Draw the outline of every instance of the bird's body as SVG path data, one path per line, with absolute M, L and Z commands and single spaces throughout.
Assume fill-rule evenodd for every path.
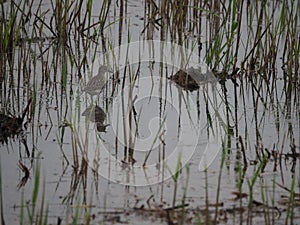
M 85 92 L 91 95 L 91 96 L 96 95 L 97 95 L 102 91 L 106 84 L 107 80 L 106 76 L 105 75 L 106 72 L 111 72 L 108 68 L 108 67 L 103 65 L 99 67 L 98 74 L 91 79 L 87 84 L 83 90 Z

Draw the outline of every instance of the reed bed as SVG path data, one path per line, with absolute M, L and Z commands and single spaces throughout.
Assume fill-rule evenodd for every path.
M 300 37 L 299 21 L 300 1 L 296 0 L 271 1 L 267 0 L 187 1 L 147 1 L 134 4 L 126 0 L 97 2 L 92 0 L 54 1 L 33 0 L 29 1 L 0 1 L 0 113 L 16 118 L 21 115 L 28 102 L 33 101 L 22 123 L 22 132 L 12 138 L 1 148 L 0 199 L 1 224 L 10 224 L 5 205 L 6 172 L 2 169 L 5 153 L 17 154 L 18 159 L 15 163 L 24 175 L 16 189 L 23 193 L 16 207 L 19 211 L 19 224 L 75 224 L 89 224 L 123 222 L 133 223 L 142 217 L 168 224 L 253 224 L 257 222 L 268 224 L 293 224 L 299 217 L 299 150 L 300 142 L 299 105 L 300 73 L 299 69 Z M 154 58 L 147 62 L 130 63 L 128 54 L 122 59 L 117 57 L 121 46 L 136 41 L 143 43 L 152 39 L 169 42 L 189 49 L 208 65 L 220 86 L 219 95 L 224 107 L 224 117 L 220 119 L 210 107 L 211 101 L 207 89 L 202 87 L 192 92 L 180 88 L 169 95 L 178 96 L 178 113 L 174 133 L 178 135 L 183 128 L 182 119 L 192 103 L 196 105 L 197 122 L 201 116 L 206 120 L 205 128 L 207 137 L 216 131 L 213 124 L 220 120 L 224 131 L 221 152 L 213 163 L 214 167 L 200 173 L 194 161 L 182 168 L 184 156 L 179 154 L 174 165 L 175 173 L 165 182 L 144 188 L 125 186 L 120 189 L 125 192 L 123 205 L 110 208 L 110 182 L 106 183 L 98 172 L 103 158 L 103 146 L 91 147 L 90 132 L 94 124 L 81 118 L 84 108 L 95 102 L 111 119 L 116 94 L 121 93 L 120 112 L 128 116 L 116 124 L 117 130 L 108 148 L 126 171 L 138 164 L 146 171 L 153 159 L 163 163 L 170 145 L 165 127 L 168 123 L 168 102 L 158 101 L 160 122 L 150 149 L 144 157 L 137 157 L 137 149 L 143 114 L 147 112 L 147 108 L 138 108 L 134 92 L 146 75 L 150 77 L 150 86 L 154 89 L 159 84 L 158 94 L 161 100 L 173 89 L 162 82 L 184 66 L 175 69 L 161 59 Z M 59 215 L 51 215 L 53 206 L 47 194 L 49 182 L 42 172 L 50 150 L 54 151 L 61 166 L 60 177 L 54 190 L 59 190 L 67 177 L 66 193 L 60 199 L 65 211 Z M 90 98 L 80 92 L 84 86 L 98 68 L 100 55 L 104 56 L 99 64 L 108 64 L 115 70 L 104 90 L 97 98 Z M 108 135 L 96 133 L 94 140 L 98 143 L 104 142 Z M 114 171 L 114 166 L 108 163 L 107 167 L 110 172 Z M 143 47 L 142 43 L 136 53 L 139 57 Z M 122 134 L 123 146 L 118 142 Z M 167 168 L 163 174 L 173 169 Z

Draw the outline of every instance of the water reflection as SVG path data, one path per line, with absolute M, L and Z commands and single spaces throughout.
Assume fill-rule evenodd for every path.
M 96 124 L 96 128 L 98 132 L 106 132 L 106 127 L 110 125 L 108 124 L 104 124 L 104 122 L 106 118 L 106 114 L 102 108 L 96 105 L 90 105 L 90 106 L 86 108 L 82 115 L 83 116 L 90 121 Z

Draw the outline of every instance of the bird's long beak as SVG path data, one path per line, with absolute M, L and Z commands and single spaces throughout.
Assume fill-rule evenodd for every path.
M 109 66 L 107 70 L 109 73 L 113 73 L 114 72 L 112 68 L 110 67 Z

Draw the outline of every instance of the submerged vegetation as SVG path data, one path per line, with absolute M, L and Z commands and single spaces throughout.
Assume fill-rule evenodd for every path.
M 149 0 L 137 2 L 124 0 L 114 1 L 71 0 L 57 1 L 34 0 L 28 1 L 0 1 L 0 149 L 0 208 L 1 224 L 111 224 L 118 223 L 141 224 L 153 221 L 168 224 L 292 224 L 299 220 L 300 214 L 300 113 L 300 55 L 300 0 L 266 0 L 246 1 L 242 0 L 174 1 Z M 210 167 L 199 171 L 203 139 L 210 139 L 218 135 L 222 136 L 220 150 Z M 83 90 L 101 65 L 109 65 L 113 72 L 99 95 L 91 96 Z M 171 53 L 164 50 L 163 43 L 156 49 L 147 40 L 156 40 L 174 46 Z M 173 160 L 173 165 L 165 167 L 163 162 L 179 146 L 180 150 Z M 134 63 L 130 61 L 132 50 L 129 43 L 140 41 L 133 50 L 137 59 Z M 204 63 L 211 69 L 205 74 L 196 68 Z M 133 185 L 139 178 L 151 185 Z M 142 58 L 144 49 L 148 49 L 149 61 Z M 179 63 L 169 64 L 172 57 L 181 59 Z M 190 158 L 186 156 L 192 147 L 195 152 Z M 178 45 L 192 52 L 188 54 L 182 49 L 177 50 Z M 197 55 L 199 62 L 192 61 L 192 55 Z M 159 176 L 152 176 L 151 171 L 159 171 Z M 142 96 L 142 90 L 149 91 L 147 96 Z M 143 178 L 135 177 L 142 170 Z M 127 46 L 123 56 L 121 46 Z M 114 179 L 118 176 L 122 173 L 122 180 Z M 117 159 L 115 164 L 110 161 L 112 157 Z M 210 151 L 218 151 L 212 145 Z M 148 136 L 155 137 L 146 142 Z M 169 171 L 172 175 L 165 179 Z

